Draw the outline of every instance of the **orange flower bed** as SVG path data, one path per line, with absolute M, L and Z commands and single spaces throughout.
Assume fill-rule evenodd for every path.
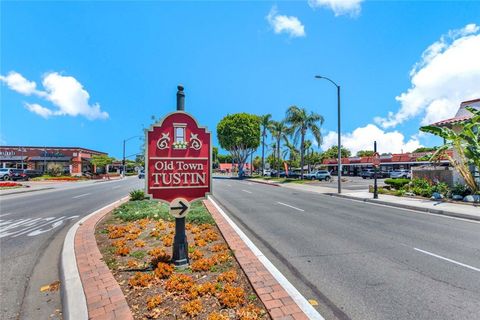
M 18 187 L 22 187 L 22 184 L 14 182 L 0 182 L 0 187 L 3 188 Z
M 102 232 L 96 232 L 100 250 L 124 293 L 135 319 L 177 319 L 244 320 L 271 319 L 251 286 L 248 280 L 236 261 L 216 226 L 208 224 L 186 224 L 186 231 L 189 242 L 189 267 L 185 269 L 176 269 L 171 261 L 175 224 L 169 221 L 149 219 L 148 218 L 127 222 L 112 218 L 107 218 L 96 227 Z

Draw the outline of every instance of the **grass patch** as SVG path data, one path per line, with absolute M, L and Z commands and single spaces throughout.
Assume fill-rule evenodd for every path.
M 167 204 L 150 200 L 143 200 L 139 201 L 129 201 L 113 211 L 114 217 L 126 221 L 132 221 L 147 218 L 158 220 L 174 221 L 176 219 L 169 214 L 169 209 Z M 186 218 L 186 222 L 197 224 L 201 224 L 205 223 L 210 224 L 214 224 L 214 220 L 201 201 L 196 201 L 191 204 L 190 210 Z
M 142 250 L 137 250 L 139 251 L 135 251 L 130 254 L 130 256 L 135 258 L 138 259 L 143 259 L 146 255 L 147 253 L 146 252 Z

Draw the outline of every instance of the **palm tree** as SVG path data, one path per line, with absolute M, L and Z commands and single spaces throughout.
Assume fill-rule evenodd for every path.
M 304 167 L 305 138 L 308 131 L 310 131 L 320 147 L 322 141 L 322 137 L 320 127 L 322 125 L 324 120 L 323 116 L 313 112 L 308 113 L 305 108 L 300 108 L 296 106 L 292 106 L 288 108 L 286 113 L 286 117 L 285 121 L 291 125 L 291 131 L 294 135 L 296 141 L 300 136 L 301 142 L 300 146 L 301 162 L 301 179 L 303 179 Z
M 265 114 L 267 115 L 260 116 L 260 122 L 262 133 L 262 169 L 261 174 L 263 177 L 265 166 L 265 139 L 267 135 L 267 130 L 268 130 L 270 126 L 272 121 L 271 118 L 271 114 Z
M 298 160 L 298 157 L 299 151 L 296 147 L 295 144 L 290 141 L 287 136 L 285 137 L 284 138 L 285 148 L 283 151 L 283 157 L 286 159 L 288 155 L 288 160 L 290 161 L 290 165 L 292 165 L 292 163 Z
M 276 141 L 277 161 L 277 163 L 280 161 L 280 154 L 281 140 L 286 138 L 288 134 L 288 128 L 286 125 L 285 121 L 271 121 L 271 126 L 270 124 L 269 130 L 272 136 Z M 279 177 L 279 169 L 277 164 L 277 166 L 277 177 Z

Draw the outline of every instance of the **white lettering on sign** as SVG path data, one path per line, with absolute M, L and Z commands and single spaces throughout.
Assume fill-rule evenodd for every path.
M 171 187 L 186 186 L 195 187 L 202 186 L 208 186 L 207 175 L 204 171 L 205 167 L 205 163 L 199 162 L 194 159 L 184 160 L 174 159 L 176 160 L 155 160 L 154 165 L 154 172 L 149 173 L 152 178 L 153 187 L 164 187 L 173 186 Z

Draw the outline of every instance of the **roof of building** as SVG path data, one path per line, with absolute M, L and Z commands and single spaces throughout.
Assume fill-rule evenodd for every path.
M 418 159 L 424 157 L 425 155 L 429 155 L 434 154 L 431 152 L 423 152 L 419 153 L 406 153 L 400 154 L 382 155 L 380 158 L 380 162 L 384 164 L 405 163 L 415 163 L 419 161 Z M 371 165 L 373 162 L 373 156 L 366 156 L 364 157 L 355 157 L 343 158 L 341 159 L 342 165 Z M 322 163 L 325 165 L 337 165 L 337 158 L 331 158 L 329 159 L 324 159 Z M 451 156 L 453 155 L 453 150 L 447 150 L 447 154 Z M 441 160 L 445 160 L 446 158 L 441 157 Z
M 453 118 L 442 120 L 432 124 L 432 126 L 445 126 L 460 123 L 472 117 L 472 113 L 465 108 L 468 106 L 472 107 L 478 110 L 480 110 L 480 98 L 478 99 L 470 100 L 462 102 L 457 112 Z
M 69 150 L 80 150 L 93 153 L 104 154 L 108 154 L 108 153 L 90 149 L 81 147 L 71 147 L 43 146 L 0 146 L 0 149 L 17 149 L 22 148 L 37 149 L 41 150 L 48 149 L 57 149 L 62 150 L 60 149 Z

